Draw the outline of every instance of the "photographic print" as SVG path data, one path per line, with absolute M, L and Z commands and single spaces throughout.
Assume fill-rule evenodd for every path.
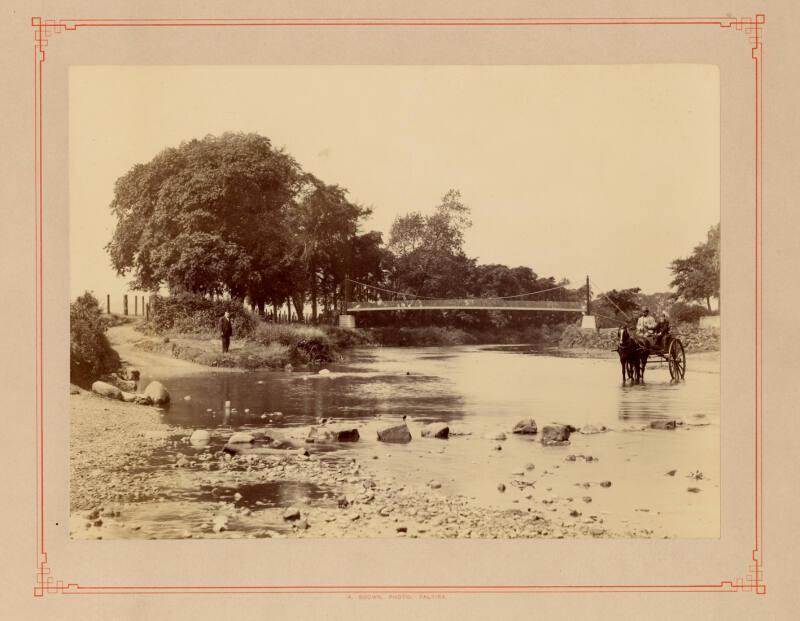
M 80 539 L 334 538 L 583 539 L 717 539 L 720 533 L 720 240 L 720 82 L 714 65 L 650 65 L 472 66 L 71 66 L 69 75 L 70 394 L 70 538 Z

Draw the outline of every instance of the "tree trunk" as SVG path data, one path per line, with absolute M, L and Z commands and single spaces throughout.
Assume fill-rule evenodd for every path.
M 312 315 L 312 319 L 316 324 L 317 318 L 317 280 L 316 267 L 312 262 L 311 269 L 311 299 Z
M 303 293 L 294 293 L 291 298 L 294 304 L 295 309 L 298 321 L 303 321 L 304 317 L 303 307 L 304 297 Z
M 712 311 L 710 303 L 710 297 L 706 297 L 707 307 L 710 314 Z

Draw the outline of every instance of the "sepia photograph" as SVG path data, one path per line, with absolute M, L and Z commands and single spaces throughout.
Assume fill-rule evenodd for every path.
M 72 540 L 295 538 L 552 539 L 719 539 L 721 530 L 720 285 L 720 78 L 714 65 L 479 65 L 71 66 L 69 70 L 69 535 Z

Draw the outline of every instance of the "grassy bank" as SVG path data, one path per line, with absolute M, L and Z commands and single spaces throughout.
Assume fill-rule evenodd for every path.
M 147 336 L 134 345 L 140 350 L 168 356 L 210 367 L 250 369 L 283 368 L 287 365 L 312 365 L 335 361 L 340 358 L 342 349 L 354 346 L 371 344 L 367 335 L 359 331 L 349 331 L 329 326 L 311 326 L 303 324 L 277 324 L 262 320 L 258 315 L 247 310 L 242 304 L 232 300 L 214 300 L 206 297 L 186 293 L 167 297 L 154 297 L 149 320 L 138 326 L 139 331 Z M 229 352 L 223 354 L 218 327 L 219 319 L 225 312 L 229 313 L 233 329 Z
M 342 349 L 373 344 L 368 334 L 361 331 L 352 331 L 326 326 L 309 326 L 301 324 L 272 324 L 258 321 L 248 336 L 241 338 L 233 337 L 229 352 L 222 354 L 220 337 L 213 331 L 186 333 L 172 331 L 139 341 L 135 346 L 145 351 L 161 354 L 211 367 L 223 368 L 260 369 L 266 368 L 279 369 L 288 365 L 313 365 L 339 360 Z

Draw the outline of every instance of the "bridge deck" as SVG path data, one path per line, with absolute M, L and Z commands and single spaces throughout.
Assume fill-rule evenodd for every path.
M 376 311 L 437 310 L 499 310 L 559 312 L 584 312 L 584 306 L 582 302 L 563 301 L 526 301 L 485 298 L 463 299 L 421 300 L 397 301 L 361 302 L 350 303 L 347 308 L 348 313 Z

